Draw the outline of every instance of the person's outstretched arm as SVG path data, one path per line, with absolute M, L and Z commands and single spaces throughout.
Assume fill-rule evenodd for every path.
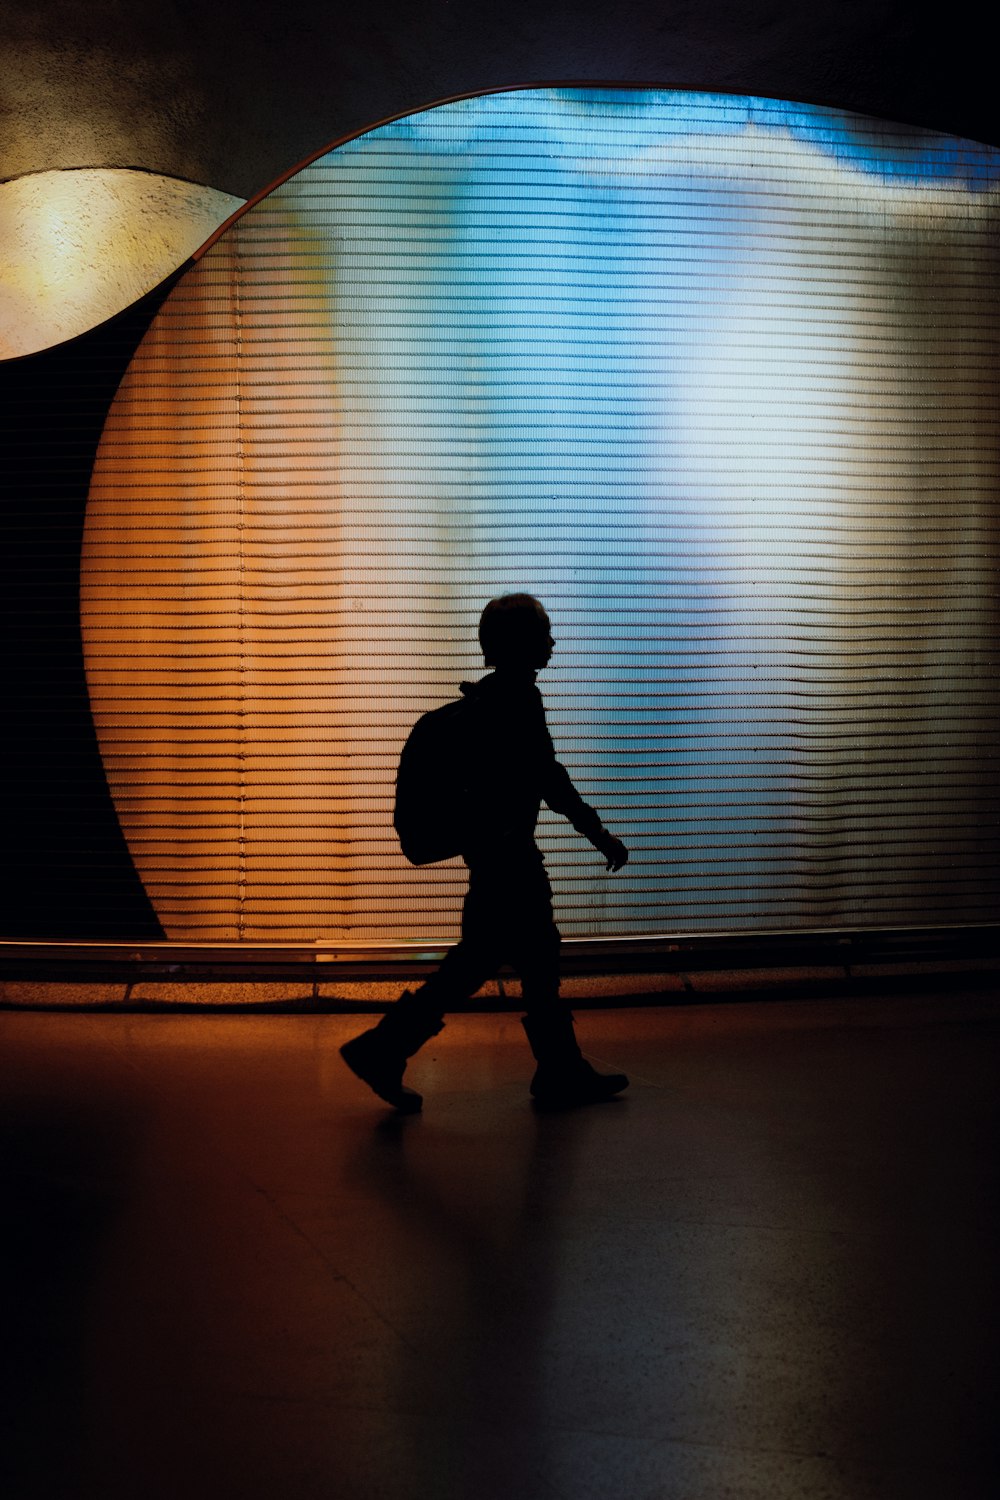
M 542 790 L 543 799 L 553 811 L 567 818 L 575 828 L 605 857 L 608 870 L 617 871 L 628 861 L 628 851 L 624 843 L 605 828 L 596 810 L 582 799 L 564 766 L 557 761 L 553 751 L 546 759 Z
M 624 843 L 605 828 L 596 810 L 582 799 L 564 766 L 553 755 L 547 763 L 542 793 L 545 802 L 553 811 L 567 818 L 571 823 L 606 859 L 607 868 L 612 871 L 620 869 L 628 860 L 628 851 Z

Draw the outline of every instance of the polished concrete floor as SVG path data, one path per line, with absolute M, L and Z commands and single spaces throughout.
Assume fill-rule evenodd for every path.
M 624 1100 L 567 1115 L 536 1115 L 526 1101 L 529 1060 L 515 1016 L 459 1015 L 410 1068 L 428 1102 L 421 1118 L 392 1118 L 341 1065 L 336 1046 L 359 1028 L 358 1017 L 2 1014 L 3 1394 L 5 1497 L 255 1500 L 726 1500 L 961 1500 L 1000 1493 L 997 1410 L 997 997 L 943 996 L 824 1002 L 770 1002 L 581 1013 L 579 1037 L 591 1058 L 634 1079 Z

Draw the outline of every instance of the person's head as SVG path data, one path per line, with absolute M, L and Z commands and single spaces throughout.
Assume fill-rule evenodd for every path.
M 514 667 L 538 670 L 545 666 L 551 657 L 553 645 L 549 617 L 539 601 L 529 594 L 507 594 L 491 600 L 484 609 L 479 623 L 479 639 L 486 665 L 496 668 Z

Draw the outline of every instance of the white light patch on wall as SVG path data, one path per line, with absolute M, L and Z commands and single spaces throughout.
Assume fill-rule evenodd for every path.
M 106 168 L 81 168 L 35 173 L 0 185 L 0 359 L 30 354 L 75 337 L 122 311 L 176 270 L 244 201 L 210 188 L 143 171 Z
M 107 773 L 132 852 L 169 934 L 179 937 L 426 939 L 455 933 L 462 869 L 410 870 L 391 831 L 392 775 L 409 723 L 478 669 L 474 627 L 484 601 L 507 588 L 536 591 L 552 612 L 558 650 L 542 681 L 557 746 L 584 793 L 635 850 L 616 880 L 565 823 L 542 819 L 564 932 L 593 935 L 978 919 L 996 911 L 996 797 L 985 768 L 997 690 L 980 669 L 996 638 L 988 585 L 996 560 L 996 150 L 807 106 L 663 90 L 525 90 L 452 103 L 378 128 L 318 159 L 244 214 L 173 290 L 139 350 L 110 415 L 90 492 L 82 596 L 89 685 Z

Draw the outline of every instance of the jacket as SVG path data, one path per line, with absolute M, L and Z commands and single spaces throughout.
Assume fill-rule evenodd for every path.
M 475 683 L 463 682 L 459 688 L 471 707 L 468 779 L 468 845 L 465 856 L 468 863 L 512 857 L 534 850 L 534 833 L 541 802 L 568 819 L 572 826 L 598 848 L 605 829 L 596 811 L 581 798 L 564 766 L 557 760 L 546 720 L 542 698 L 531 671 L 506 668 L 495 671 Z

